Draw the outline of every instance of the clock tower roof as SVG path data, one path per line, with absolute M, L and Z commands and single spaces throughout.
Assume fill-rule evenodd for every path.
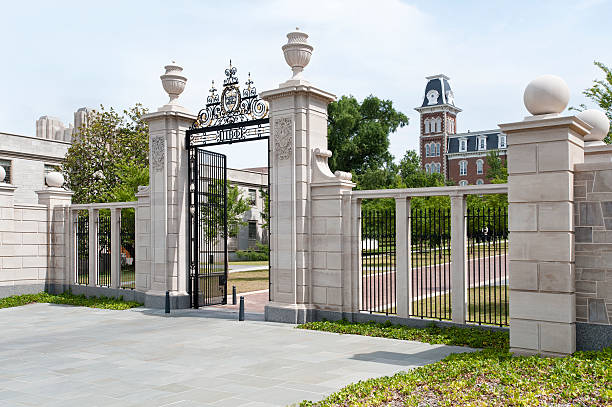
M 454 95 L 449 83 L 450 78 L 443 74 L 438 74 L 426 78 L 428 81 L 425 89 L 423 102 L 420 108 L 424 108 L 438 106 L 447 105 L 455 107 L 454 100 Z

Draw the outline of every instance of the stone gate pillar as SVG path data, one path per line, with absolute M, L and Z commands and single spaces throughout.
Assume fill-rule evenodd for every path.
M 335 99 L 334 95 L 315 87 L 309 82 L 302 78 L 302 71 L 309 61 L 314 48 L 307 43 L 308 34 L 298 31 L 288 33 L 288 43 L 282 46 L 285 58 L 293 71 L 293 77 L 275 89 L 263 92 L 259 95 L 269 103 L 269 111 L 271 131 L 270 140 L 271 167 L 270 180 L 270 243 L 271 255 L 270 262 L 271 302 L 266 308 L 266 320 L 294 322 L 307 320 L 313 309 L 313 296 L 327 296 L 322 290 L 313 289 L 312 275 L 314 263 L 321 260 L 320 256 L 313 256 L 314 246 L 329 245 L 337 246 L 338 256 L 340 255 L 341 236 L 339 229 L 331 240 L 325 234 L 314 239 L 312 219 L 313 211 L 325 211 L 325 205 L 335 205 L 321 202 L 320 209 L 311 204 L 311 194 L 313 163 L 316 154 L 327 155 L 327 105 Z
M 184 89 L 187 78 L 181 75 L 182 67 L 173 64 L 165 66 L 166 72 L 161 78 L 163 86 L 170 97 L 169 103 L 159 108 L 157 112 L 147 114 L 142 118 L 149 126 L 149 158 L 150 240 L 150 273 L 136 273 L 137 280 L 147 278 L 149 281 L 136 281 L 136 286 L 149 287 L 145 299 L 145 307 L 164 308 L 165 292 L 170 291 L 172 308 L 189 308 L 189 297 L 187 292 L 188 248 L 188 212 L 188 159 L 185 146 L 186 131 L 195 120 L 195 116 L 177 103 L 177 99 Z
M 501 130 L 508 135 L 508 151 L 509 253 L 509 287 L 510 347 L 513 352 L 527 354 L 565 355 L 575 351 L 575 273 L 574 232 L 574 165 L 584 161 L 584 138 L 592 127 L 575 116 L 559 117 L 569 101 L 569 91 L 562 79 L 548 74 L 531 82 L 526 89 L 524 97 L 526 107 L 532 115 L 519 122 L 500 125 Z

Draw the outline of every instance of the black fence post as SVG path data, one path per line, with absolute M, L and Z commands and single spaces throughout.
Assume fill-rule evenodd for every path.
M 237 301 L 237 293 L 236 286 L 232 286 L 232 305 L 236 305 Z
M 166 291 L 165 300 L 165 313 L 168 314 L 170 313 L 170 296 L 169 291 Z
M 245 316 L 245 312 L 244 305 L 245 307 L 244 300 L 244 296 L 240 296 L 239 315 L 239 321 L 244 321 Z

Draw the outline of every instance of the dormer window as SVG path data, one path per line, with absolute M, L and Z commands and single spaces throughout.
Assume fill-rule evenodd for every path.
M 435 90 L 433 89 L 428 92 L 427 91 L 426 97 L 428 100 L 428 105 L 435 105 L 438 103 L 439 93 Z
M 462 138 L 460 139 L 459 140 L 459 152 L 466 152 L 467 150 L 467 140 L 466 138 Z
M 500 149 L 504 149 L 507 147 L 506 142 L 506 135 L 501 135 L 501 133 L 498 137 L 498 148 Z
M 486 136 L 482 136 L 477 138 L 477 148 L 479 151 L 486 150 Z

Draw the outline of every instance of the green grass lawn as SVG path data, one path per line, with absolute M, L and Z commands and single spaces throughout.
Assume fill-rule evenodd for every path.
M 102 297 L 90 297 L 88 298 L 83 295 L 75 295 L 69 292 L 55 295 L 44 292 L 34 294 L 28 294 L 8 297 L 0 299 L 0 308 L 16 307 L 33 303 L 48 303 L 69 305 L 82 306 L 91 308 L 95 308 L 121 310 L 142 306 L 143 304 L 135 302 L 112 298 Z
M 508 324 L 507 312 L 509 290 L 504 289 L 505 286 L 495 286 L 490 289 L 484 287 L 472 288 L 468 290 L 469 299 L 467 320 L 471 323 L 490 325 L 504 326 Z M 413 307 L 411 316 L 435 319 L 445 319 L 447 320 L 451 318 L 451 298 L 449 293 L 422 299 L 417 301 L 413 301 Z M 392 314 L 396 313 L 396 306 L 387 308 L 388 313 Z M 374 313 L 386 314 L 384 309 Z
M 507 324 L 507 307 L 509 290 L 505 290 L 505 286 L 495 286 L 490 289 L 485 287 L 471 288 L 468 291 L 468 310 L 467 319 L 471 322 L 498 325 L 503 324 Z M 451 302 L 450 293 L 432 297 L 413 302 L 413 316 L 422 316 L 428 318 L 437 318 L 441 315 L 450 318 L 451 314 Z
M 270 263 L 266 260 L 264 261 L 231 261 L 230 260 L 229 265 L 243 265 L 262 266 L 268 266 L 269 264 Z
M 241 293 L 260 290 L 269 289 L 269 272 L 268 268 L 263 270 L 248 271 L 229 273 L 228 281 L 228 293 L 231 294 L 232 286 L 236 286 L 237 290 L 237 293 Z
M 339 407 L 352 406 L 569 406 L 610 406 L 612 402 L 612 347 L 598 352 L 578 352 L 565 358 L 521 357 L 514 356 L 508 352 L 508 333 L 486 331 L 475 328 L 440 328 L 430 327 L 421 329 L 375 323 L 357 324 L 341 322 L 315 322 L 301 325 L 297 328 L 322 330 L 332 332 L 355 334 L 465 346 L 485 349 L 478 352 L 451 355 L 441 361 L 392 376 L 371 379 L 352 384 L 318 402 L 304 401 L 299 406 Z

